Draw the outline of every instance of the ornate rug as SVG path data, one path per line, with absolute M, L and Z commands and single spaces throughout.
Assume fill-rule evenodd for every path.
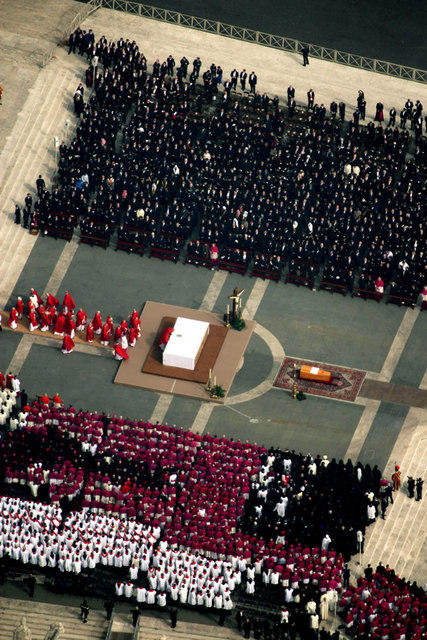
M 286 357 L 283 362 L 274 382 L 274 387 L 292 390 L 295 377 L 297 377 L 297 389 L 309 394 L 313 394 L 345 401 L 355 401 L 366 375 L 365 371 L 337 366 L 323 363 L 309 361 L 301 359 Z M 334 384 L 327 384 L 298 378 L 298 371 L 302 365 L 306 365 L 318 367 L 332 373 L 334 377 Z M 296 372 L 293 366 L 296 365 Z

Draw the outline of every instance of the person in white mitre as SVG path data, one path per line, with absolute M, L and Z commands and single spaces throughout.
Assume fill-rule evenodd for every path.
M 131 580 L 136 580 L 138 576 L 138 566 L 137 561 L 134 560 L 131 566 L 130 567 L 129 572 Z
M 311 615 L 316 613 L 316 604 L 314 600 L 312 599 L 306 603 L 306 612 Z
M 155 603 L 156 593 L 154 589 L 149 589 L 147 592 L 147 604 L 153 604 Z
M 126 335 L 124 334 L 123 333 L 120 339 L 120 342 L 122 349 L 127 350 L 129 345 L 128 344 L 128 340 Z
M 324 550 L 328 551 L 329 545 L 331 541 L 329 534 L 326 534 L 322 540 L 321 547 L 322 550 Z
M 145 603 L 146 601 L 146 590 L 144 587 L 140 586 L 139 585 L 136 589 L 136 598 L 138 603 Z
M 246 593 L 250 595 L 253 595 L 255 592 L 255 583 L 253 579 L 248 579 L 246 585 Z
M 124 584 L 121 582 L 117 582 L 115 585 L 115 592 L 118 597 L 120 597 L 124 595 Z
M 167 606 L 166 605 L 166 594 L 163 592 L 162 592 L 157 595 L 157 602 L 158 606 L 163 607 Z

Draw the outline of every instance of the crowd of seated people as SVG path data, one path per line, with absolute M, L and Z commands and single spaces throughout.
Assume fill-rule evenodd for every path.
M 62 529 L 57 541 L 52 540 L 56 532 L 48 530 L 50 554 L 38 554 L 46 547 L 30 540 L 27 562 L 75 574 L 102 565 L 115 568 L 119 595 L 154 604 L 177 603 L 228 610 L 233 604 L 236 590 L 250 600 L 262 589 L 272 589 L 293 613 L 314 597 L 314 611 L 309 612 L 310 625 L 316 623 L 323 595 L 329 600 L 342 591 L 344 560 L 355 551 L 356 533 L 371 522 L 366 516 L 366 505 L 373 505 L 383 483 L 379 469 L 311 456 L 277 450 L 206 434 L 202 436 L 176 427 L 65 407 L 57 395 L 51 400 L 45 395 L 29 404 L 12 406 L 0 444 L 0 474 L 5 487 L 28 488 L 28 495 L 50 505 L 57 517 L 52 526 Z M 18 550 L 13 554 L 16 541 L 26 539 L 28 532 L 15 531 L 4 539 L 8 546 L 2 555 L 25 562 Z M 112 529 L 122 541 L 117 550 L 104 531 Z M 14 498 L 3 498 L 11 501 L 12 510 L 24 508 Z M 91 539 L 84 534 L 89 528 L 95 532 Z M 384 626 L 387 622 L 381 610 L 378 614 Z
M 170 55 L 166 62 L 155 61 L 151 67 L 136 43 L 123 39 L 111 44 L 105 38 L 78 49 L 90 57 L 93 53 L 98 58 L 92 95 L 86 103 L 84 85 L 77 87 L 79 122 L 73 142 L 60 145 L 60 185 L 50 193 L 42 185 L 34 209 L 40 225 L 46 226 L 45 216 L 54 216 L 55 225 L 68 218 L 71 225 L 79 219 L 83 239 L 106 246 L 114 230 L 120 226 L 118 248 L 128 250 L 149 246 L 159 249 L 151 255 L 175 258 L 187 239 L 198 237 L 201 242 L 219 246 L 219 266 L 239 265 L 239 273 L 254 259 L 255 275 L 281 270 L 288 263 L 291 283 L 311 285 L 316 273 L 328 290 L 346 290 L 367 298 L 391 286 L 390 302 L 413 305 L 425 282 L 425 257 L 423 219 L 423 187 L 426 163 L 426 139 L 419 134 L 414 142 L 405 128 L 397 129 L 394 118 L 384 127 L 380 115 L 363 127 L 355 115 L 349 124 L 326 115 L 326 109 L 314 103 L 295 117 L 295 98 L 288 99 L 288 108 L 253 89 L 253 97 L 232 95 L 237 83 L 223 78 L 215 64 L 202 74 L 200 58 L 195 59 L 189 80 L 187 76 L 189 61 L 184 57 L 178 66 Z M 409 102 L 408 109 L 422 119 L 423 105 Z M 196 85 L 200 73 L 204 83 Z
M 358 578 L 356 585 L 350 585 L 343 591 L 339 603 L 344 620 L 346 632 L 360 640 L 387 638 L 391 640 L 398 640 L 409 638 L 416 640 L 420 640 L 424 637 L 427 620 L 427 603 L 424 591 L 415 582 L 411 583 L 403 578 L 399 578 L 389 566 L 384 567 L 380 562 L 375 571 L 370 567 L 365 568 L 365 575 Z

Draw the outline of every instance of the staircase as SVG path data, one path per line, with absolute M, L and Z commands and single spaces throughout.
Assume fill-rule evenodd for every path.
M 43 640 L 51 624 L 61 622 L 64 628 L 63 640 L 104 640 L 108 626 L 104 612 L 91 610 L 86 625 L 80 621 L 80 608 L 42 603 L 34 601 L 28 601 L 5 598 L 0 598 L 0 640 L 12 640 L 13 632 L 19 623 L 22 616 L 26 617 L 26 622 L 32 633 L 32 640 Z
M 387 510 L 385 521 L 378 517 L 376 523 L 368 529 L 365 544 L 365 551 L 363 561 L 365 567 L 369 562 L 374 568 L 379 561 L 392 567 L 399 576 L 407 579 L 414 580 L 423 585 L 426 579 L 426 555 L 422 556 L 423 546 L 425 549 L 427 526 L 427 509 L 425 503 L 425 499 L 418 502 L 408 498 L 406 487 L 406 476 L 421 477 L 426 481 L 427 471 L 427 425 L 415 431 L 403 457 L 399 463 L 404 481 L 401 486 L 400 491 L 394 494 L 394 502 Z
M 167 640 L 171 640 L 175 638 L 178 640 L 241 640 L 242 636 L 238 632 L 225 626 L 223 627 L 218 626 L 218 616 L 216 610 L 212 609 L 212 615 L 206 616 L 209 620 L 209 624 L 204 624 L 186 621 L 182 621 L 183 613 L 178 609 L 178 619 L 176 629 L 171 628 L 168 614 L 161 612 L 153 616 L 142 614 L 139 619 L 139 627 L 138 640 L 158 640 L 163 637 Z M 111 640 L 126 638 L 133 628 L 131 624 L 129 615 L 126 616 L 120 613 L 115 613 Z
M 17 116 L 15 125 L 0 155 L 0 308 L 4 308 L 33 247 L 37 236 L 33 236 L 21 226 L 15 225 L 13 213 L 16 203 L 22 208 L 25 195 L 30 192 L 35 200 L 35 181 L 40 173 L 44 178 L 48 188 L 57 168 L 57 159 L 54 147 L 54 136 L 58 136 L 60 141 L 71 135 L 77 121 L 73 113 L 73 94 L 83 76 L 85 62 L 75 56 L 68 56 L 64 50 L 58 48 L 56 59 L 40 72 L 34 85 L 30 91 L 23 109 Z M 66 123 L 68 119 L 70 123 L 67 131 Z

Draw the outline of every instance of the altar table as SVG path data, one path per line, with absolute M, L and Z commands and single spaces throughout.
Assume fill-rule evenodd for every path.
M 209 323 L 180 317 L 175 321 L 174 330 L 163 352 L 163 365 L 178 367 L 193 370 L 194 370 L 199 356 L 207 339 L 209 332 Z

